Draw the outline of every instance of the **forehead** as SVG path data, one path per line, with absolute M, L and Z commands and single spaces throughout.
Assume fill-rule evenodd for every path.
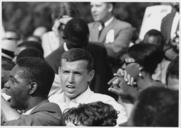
M 62 59 L 61 62 L 61 68 L 64 68 L 72 70 L 77 69 L 82 70 L 87 69 L 88 61 L 84 60 L 70 61 L 72 62 L 65 60 L 67 59 Z
M 17 65 L 16 64 L 12 70 L 11 69 L 10 75 L 15 77 L 20 78 L 21 77 L 22 79 L 25 74 L 23 73 L 26 72 L 22 69 L 24 68 L 22 68 Z
M 106 5 L 106 3 L 104 2 L 92 2 L 89 4 L 94 5 Z

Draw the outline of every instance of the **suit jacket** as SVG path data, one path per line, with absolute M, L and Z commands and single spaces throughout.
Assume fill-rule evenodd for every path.
M 21 115 L 19 119 L 5 122 L 3 125 L 12 126 L 60 126 L 64 125 L 64 122 L 62 118 L 62 113 L 58 105 L 54 103 L 50 103 L 47 99 L 46 101 L 44 101 L 34 108 L 30 114 L 28 115 Z
M 107 54 L 105 48 L 103 47 L 98 44 L 94 43 L 89 43 L 87 47 L 84 49 L 86 49 L 92 54 L 94 61 L 94 63 L 95 75 L 90 87 L 94 92 L 98 92 L 100 93 L 112 95 L 112 94 L 109 93 L 107 89 L 109 88 L 109 87 L 107 83 L 111 78 L 112 77 L 112 73 L 111 69 L 108 64 L 107 58 Z M 45 58 L 46 60 L 56 73 L 58 74 L 58 68 L 60 65 L 61 56 L 65 51 L 63 47 L 63 45 L 61 45 L 58 49 L 53 52 L 48 56 Z
M 134 30 L 132 26 L 128 23 L 123 21 L 121 21 L 115 18 L 113 18 L 113 19 L 109 25 L 105 27 L 104 28 L 101 32 L 100 36 L 99 37 L 99 32 L 98 28 L 100 24 L 96 22 L 91 23 L 90 22 L 88 26 L 89 26 L 90 35 L 89 40 L 95 42 L 103 43 L 107 51 L 108 56 L 113 58 L 117 58 L 124 53 L 127 49 L 130 43 L 132 37 L 133 31 Z

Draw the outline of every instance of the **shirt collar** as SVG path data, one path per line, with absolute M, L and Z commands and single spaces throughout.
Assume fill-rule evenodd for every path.
M 111 18 L 104 23 L 105 28 L 107 26 L 112 22 L 113 18 L 112 16 Z
M 24 115 L 30 115 L 30 114 L 33 110 L 33 109 L 37 107 L 35 105 L 34 107 L 30 109 L 23 113 L 21 114 Z
M 63 45 L 64 50 L 67 51 L 69 50 L 66 44 L 66 42 L 64 42 Z
M 80 103 L 84 103 L 84 102 L 87 98 L 88 97 L 94 93 L 95 92 L 91 91 L 89 87 L 88 87 L 86 91 L 85 91 L 77 97 L 74 99 L 70 101 L 69 102 L 65 95 L 64 96 L 64 101 L 65 103 L 68 102 Z
M 114 17 L 111 17 L 110 19 L 105 22 L 104 23 L 104 28 L 105 27 L 107 27 L 112 21 Z M 101 24 L 98 26 L 99 31 L 100 30 L 103 28 L 103 26 Z

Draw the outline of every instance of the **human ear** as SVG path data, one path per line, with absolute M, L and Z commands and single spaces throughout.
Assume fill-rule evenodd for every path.
M 111 12 L 113 11 L 113 6 L 114 5 L 110 4 L 107 6 L 109 7 L 108 11 Z
M 95 73 L 95 70 L 91 70 L 89 73 L 89 82 L 91 82 L 94 77 Z
M 29 85 L 29 94 L 31 95 L 36 92 L 38 86 L 36 82 L 31 82 Z

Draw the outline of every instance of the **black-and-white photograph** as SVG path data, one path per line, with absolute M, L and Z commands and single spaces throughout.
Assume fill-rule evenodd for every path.
M 92 1 L 64 2 L 58 1 L 1 1 L 1 41 L 0 45 L 1 49 L 1 126 L 74 126 L 72 127 L 81 126 L 138 127 L 142 126 L 147 127 L 179 127 L 179 52 L 180 30 L 180 1 L 139 2 L 117 1 Z

